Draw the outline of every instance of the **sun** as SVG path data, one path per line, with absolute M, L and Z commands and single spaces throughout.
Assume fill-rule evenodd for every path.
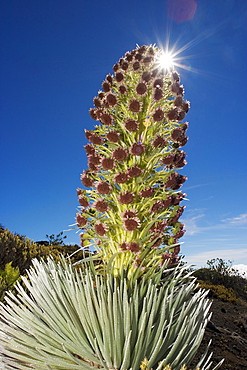
M 160 55 L 158 56 L 158 60 L 157 60 L 159 67 L 168 71 L 169 71 L 173 70 L 174 66 L 174 57 L 171 52 L 165 51 L 161 51 Z

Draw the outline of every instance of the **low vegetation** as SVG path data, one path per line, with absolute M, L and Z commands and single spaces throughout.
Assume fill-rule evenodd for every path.
M 232 261 L 226 261 L 220 258 L 209 260 L 207 262 L 207 267 L 199 269 L 194 271 L 194 276 L 197 278 L 201 288 L 208 289 L 209 291 L 209 295 L 213 298 L 218 298 L 222 300 L 231 302 L 235 302 L 239 299 L 247 300 L 247 281 L 245 277 L 240 274 L 237 270 L 232 267 Z
M 5 292 L 9 290 L 13 290 L 14 285 L 21 275 L 26 275 L 26 271 L 31 265 L 34 258 L 47 260 L 48 256 L 51 256 L 55 261 L 59 261 L 62 256 L 66 257 L 71 256 L 71 260 L 73 263 L 81 260 L 84 256 L 83 252 L 79 250 L 79 245 L 65 245 L 63 241 L 65 238 L 62 232 L 57 235 L 47 235 L 47 241 L 42 241 L 34 242 L 25 236 L 18 234 L 12 232 L 0 225 L 0 301 L 4 300 Z

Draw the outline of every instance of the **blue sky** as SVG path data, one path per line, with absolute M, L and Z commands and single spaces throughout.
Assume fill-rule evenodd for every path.
M 186 117 L 190 123 L 188 132 L 190 139 L 185 148 L 188 164 L 182 171 L 189 177 L 183 188 L 189 198 L 183 218 L 187 230 L 182 248 L 188 262 L 203 267 L 208 259 L 217 257 L 247 265 L 247 246 L 246 242 L 247 218 L 246 184 L 247 180 L 246 161 L 246 126 L 247 106 L 246 102 L 247 60 L 246 36 L 247 26 L 247 5 L 246 1 L 224 0 L 154 0 L 150 1 L 142 0 L 120 2 L 91 0 L 9 0 L 0 2 L 1 68 L 0 74 L 1 108 L 0 156 L 1 160 L 0 203 L 0 221 L 6 228 L 35 240 L 44 240 L 46 234 L 57 234 L 74 223 L 77 204 L 76 188 L 80 186 L 80 174 L 86 167 L 86 157 L 83 147 L 86 143 L 83 129 L 92 129 L 94 123 L 90 118 L 88 112 L 106 74 L 111 73 L 113 64 L 127 51 L 134 49 L 136 45 L 155 43 L 162 48 L 168 41 L 177 50 L 183 49 L 179 56 L 186 69 L 178 68 L 186 93 L 185 98 L 191 101 L 191 110 Z M 79 243 L 79 236 L 74 231 L 66 232 L 68 243 Z

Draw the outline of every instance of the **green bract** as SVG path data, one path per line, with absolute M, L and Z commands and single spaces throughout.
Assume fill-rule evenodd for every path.
M 131 285 L 124 275 L 118 278 L 110 277 L 106 280 L 88 267 L 79 271 L 66 263 L 57 264 L 50 258 L 47 263 L 34 260 L 34 267 L 29 270 L 28 278 L 23 278 L 27 291 L 18 283 L 18 297 L 9 292 L 6 306 L 2 305 L 2 313 L 1 338 L 5 346 L 5 355 L 10 356 L 4 359 L 5 363 L 18 369 L 62 369 L 66 370 L 79 369 L 101 369 L 138 370 L 146 357 L 146 369 L 162 369 L 166 364 L 171 364 L 173 370 L 179 370 L 184 363 L 189 364 L 201 341 L 208 318 L 210 304 L 203 291 L 199 290 L 195 293 L 195 283 L 183 266 L 168 271 L 164 269 L 154 280 L 144 278 L 139 284 L 136 279 Z

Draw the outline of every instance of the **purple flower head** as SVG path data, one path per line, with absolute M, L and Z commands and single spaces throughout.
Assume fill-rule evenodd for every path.
M 125 149 L 120 147 L 116 149 L 113 152 L 113 158 L 119 162 L 120 162 L 124 161 L 127 157 L 128 155 L 128 151 Z
M 88 144 L 84 146 L 84 148 L 86 152 L 87 155 L 93 155 L 97 152 L 96 151 L 95 147 L 91 144 Z
M 136 253 L 140 252 L 140 246 L 139 244 L 135 242 L 130 242 L 132 243 L 128 243 L 128 250 L 130 250 L 132 252 Z
M 152 188 L 148 188 L 146 189 L 141 191 L 139 194 L 141 197 L 146 198 L 152 197 L 154 194 L 154 189 Z
M 175 153 L 171 153 L 169 154 L 164 156 L 161 161 L 163 165 L 169 166 L 172 165 L 175 159 L 175 155 L 176 155 Z
M 159 135 L 157 135 L 153 141 L 153 144 L 154 148 L 160 147 L 164 147 L 165 146 L 167 142 L 165 138 L 164 138 Z
M 119 132 L 118 134 L 116 131 L 109 131 L 106 136 L 107 139 L 111 142 L 115 143 L 119 142 L 120 138 Z
M 92 179 L 89 177 L 84 173 L 81 175 L 81 179 L 82 183 L 84 186 L 89 188 L 92 187 L 93 183 L 94 183 L 93 179 Z
M 125 57 L 128 62 L 132 61 L 133 57 L 130 52 L 126 52 L 125 55 Z
M 119 248 L 123 251 L 127 251 L 128 249 L 128 243 L 124 242 L 123 243 L 119 245 Z
M 131 192 L 127 191 L 125 192 L 121 194 L 120 194 L 118 198 L 121 204 L 129 204 L 133 202 L 134 198 L 134 194 Z
M 186 114 L 185 111 L 181 110 L 179 110 L 178 115 L 177 121 L 178 119 L 178 121 L 182 121 L 184 118 Z
M 88 140 L 92 143 L 97 145 L 101 145 L 103 143 L 103 139 L 99 136 L 95 134 L 91 133 L 91 135 L 89 135 Z
M 81 214 L 77 214 L 76 216 L 76 220 L 77 224 L 79 227 L 83 227 L 87 224 L 87 220 L 86 217 L 82 216 Z
M 108 126 L 112 125 L 113 121 L 113 117 L 109 114 L 107 113 L 103 113 L 100 117 L 100 122 L 104 125 L 108 125 Z
M 152 117 L 153 117 L 153 121 L 155 122 L 159 122 L 163 120 L 164 118 L 164 113 L 162 109 L 161 108 L 157 108 L 155 112 Z
M 90 108 L 89 113 L 91 118 L 95 120 L 97 120 L 96 110 L 98 109 L 94 108 Z
M 120 85 L 118 89 L 121 95 L 122 93 L 123 95 L 127 93 L 127 87 L 124 85 Z
M 92 164 L 96 166 L 100 164 L 101 160 L 101 156 L 93 154 L 92 154 L 88 156 L 88 163 Z
M 183 87 L 181 84 L 180 86 L 178 82 L 174 82 L 170 87 L 171 92 L 175 95 L 183 95 L 184 92 Z
M 101 161 L 101 165 L 103 169 L 107 170 L 111 170 L 115 167 L 115 163 L 113 159 L 111 158 L 103 158 Z
M 118 82 L 122 82 L 124 80 L 124 76 L 123 72 L 117 72 L 115 75 L 116 81 Z
M 124 183 L 128 180 L 128 175 L 125 173 L 119 173 L 115 175 L 114 180 L 115 182 L 119 184 Z
M 133 70 L 136 71 L 140 69 L 140 65 L 139 61 L 135 61 L 133 64 Z
M 182 105 L 183 100 L 182 96 L 177 96 L 174 101 L 174 103 L 173 101 L 174 106 L 179 107 Z
M 179 74 L 175 71 L 173 71 L 171 75 L 171 78 L 173 82 L 179 82 L 180 81 Z
M 143 171 L 142 170 L 142 169 L 137 166 L 135 166 L 133 167 L 128 169 L 128 173 L 127 171 L 129 177 L 132 178 L 134 178 L 140 176 Z
M 80 205 L 84 207 L 88 207 L 89 206 L 89 202 L 88 201 L 84 196 L 80 195 L 79 196 L 78 200 L 80 204 Z
M 99 234 L 101 236 L 105 236 L 106 233 L 108 229 L 107 226 L 99 222 L 96 222 L 94 226 L 94 228 L 97 234 Z
M 174 194 L 172 197 L 172 204 L 174 205 L 178 205 L 186 196 L 186 194 L 179 193 L 175 196 Z
M 126 121 L 125 124 L 126 129 L 131 132 L 134 132 L 138 130 L 139 124 L 137 121 L 130 119 Z
M 115 72 L 119 69 L 119 65 L 117 62 L 113 67 L 114 72 Z
M 134 113 L 136 113 L 140 111 L 141 109 L 141 104 L 138 100 L 134 99 L 132 99 L 129 105 L 129 110 Z
M 95 97 L 93 101 L 95 106 L 98 108 L 101 108 L 102 102 L 101 104 L 101 99 L 100 99 L 97 97 Z
M 179 110 L 176 108 L 174 108 L 170 110 L 166 115 L 167 119 L 170 121 L 177 121 L 179 117 Z
M 133 231 L 138 228 L 140 227 L 140 222 L 138 218 L 136 217 L 134 218 L 129 218 L 124 220 L 124 227 L 126 231 Z
M 154 89 L 156 87 L 160 87 L 161 89 L 164 85 L 163 79 L 161 78 L 159 78 L 155 80 L 153 84 Z
M 106 77 L 106 79 L 110 84 L 111 86 L 113 83 L 113 78 L 111 74 L 108 74 Z
M 141 53 L 137 53 L 135 56 L 135 60 L 141 61 L 142 57 L 143 58 Z
M 117 104 L 117 99 L 115 95 L 111 93 L 109 93 L 106 98 L 107 101 L 110 106 L 113 107 Z
M 164 209 L 167 208 L 172 205 L 172 198 L 171 196 L 167 196 L 166 199 L 161 201 L 162 205 L 163 210 Z
M 189 113 L 188 112 L 190 108 L 190 104 L 189 101 L 186 101 L 181 104 L 181 108 L 185 113 Z
M 100 212 L 105 212 L 110 209 L 109 208 L 107 201 L 103 200 L 104 199 L 100 199 L 96 201 L 93 205 L 97 211 L 98 210 Z
M 146 81 L 144 82 L 149 82 L 150 81 L 152 77 L 150 72 L 148 71 L 144 71 L 142 75 L 142 80 Z
M 185 136 L 184 131 L 181 127 L 178 127 L 174 129 L 171 135 L 171 139 L 175 141 L 179 141 L 184 139 Z
M 137 85 L 136 90 L 137 94 L 141 96 L 145 95 L 147 92 L 147 87 L 146 83 L 142 82 L 141 82 Z
M 107 194 L 110 194 L 112 190 L 111 186 L 108 183 L 104 182 L 99 182 L 96 187 L 97 190 L 99 194 L 103 195 Z
M 181 230 L 177 232 L 174 236 L 175 239 L 179 239 L 180 238 L 185 234 L 185 230 Z
M 158 201 L 154 203 L 150 210 L 151 213 L 156 213 L 160 212 L 163 208 L 163 206 L 162 201 Z
M 185 162 L 186 153 L 182 151 L 178 151 L 175 156 L 174 162 L 174 166 L 178 168 L 180 168 L 187 164 L 186 160 Z
M 159 101 L 161 98 L 162 100 L 163 94 L 163 92 L 161 88 L 157 87 L 156 87 L 154 91 L 154 92 L 153 96 L 154 100 Z
M 123 219 L 133 218 L 136 217 L 137 213 L 137 211 L 133 209 L 134 210 L 128 210 L 124 211 L 122 215 Z
M 173 255 L 178 255 L 180 251 L 180 246 L 175 246 L 177 247 L 174 247 L 173 253 L 175 254 Z
M 110 85 L 109 81 L 104 81 L 102 84 L 102 90 L 103 88 L 104 92 L 108 93 L 106 92 L 110 92 L 111 88 L 111 83 Z
M 151 56 L 148 56 L 146 57 L 142 60 L 143 64 L 147 67 L 152 63 L 153 59 Z
M 143 144 L 139 143 L 136 143 L 132 144 L 132 145 L 130 149 L 130 152 L 132 155 L 139 156 L 145 151 L 145 146 Z
M 123 61 L 121 64 L 122 71 L 123 69 L 124 71 L 128 70 L 129 65 L 127 61 Z

